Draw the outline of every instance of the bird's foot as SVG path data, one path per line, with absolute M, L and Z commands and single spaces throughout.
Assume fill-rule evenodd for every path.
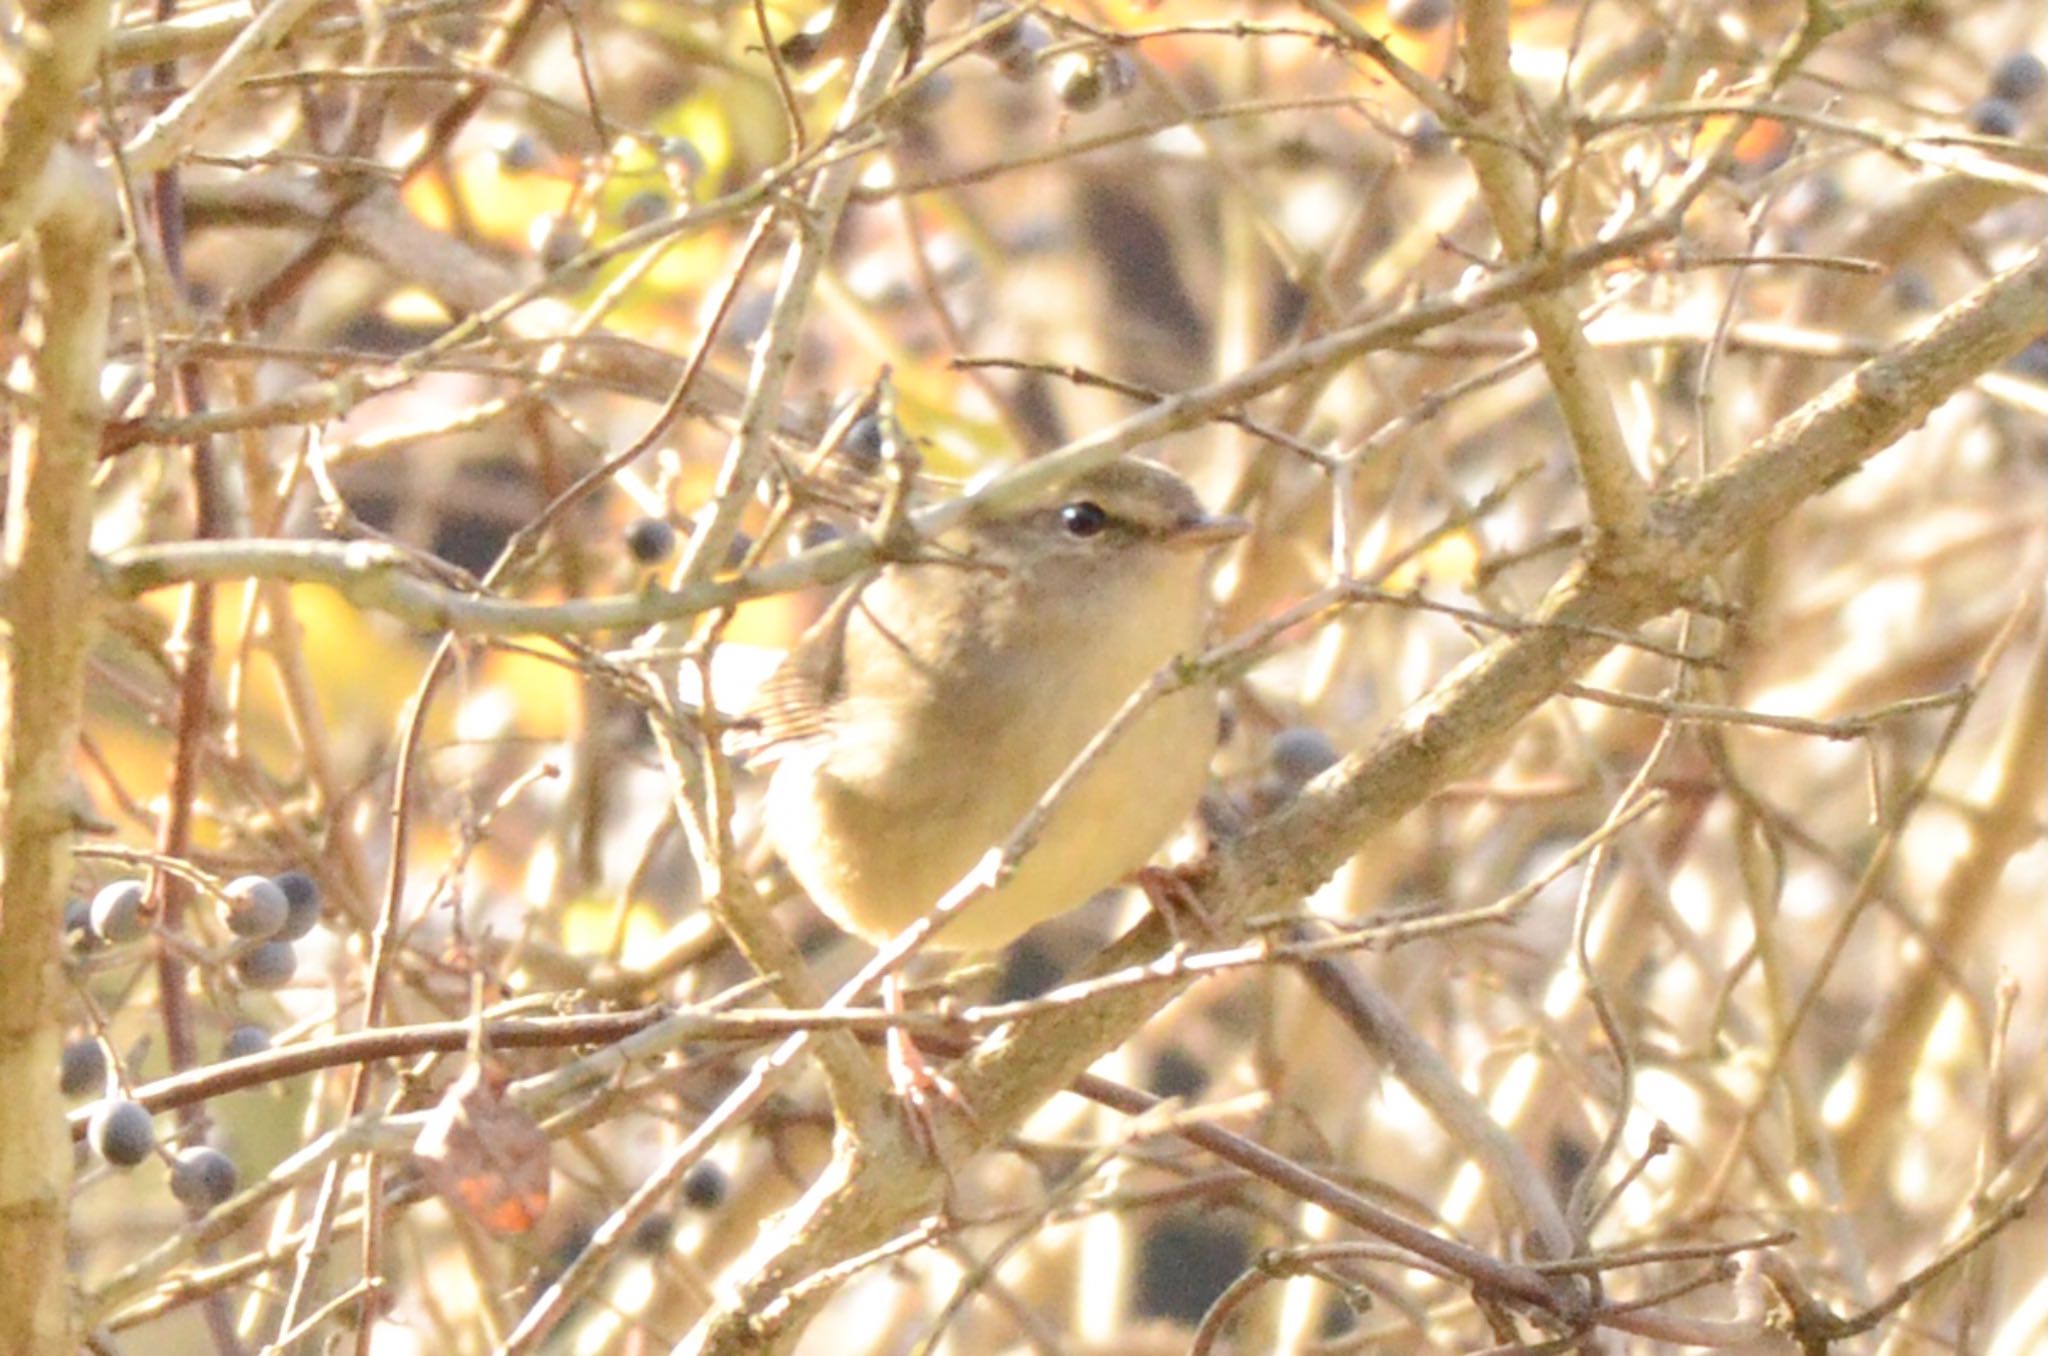
M 1202 862 L 1179 867 L 1146 866 L 1139 869 L 1132 879 L 1178 942 L 1185 946 L 1213 941 L 1219 934 L 1218 921 L 1204 905 L 1197 892 L 1199 885 L 1207 878 L 1208 869 Z
M 886 1056 L 891 1085 L 900 1100 L 913 1138 L 936 1160 L 940 1157 L 939 1121 L 943 1108 L 948 1106 L 971 1123 L 979 1124 L 976 1114 L 957 1085 L 927 1061 L 910 1036 L 900 1028 L 890 1028 L 885 1042 Z

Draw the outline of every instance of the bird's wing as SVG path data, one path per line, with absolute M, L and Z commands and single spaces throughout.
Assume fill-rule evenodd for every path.
M 827 735 L 833 708 L 843 694 L 845 631 L 865 585 L 858 581 L 835 598 L 823 615 L 801 635 L 773 674 L 763 683 L 743 717 L 744 752 L 750 761 L 766 761 L 780 750 Z

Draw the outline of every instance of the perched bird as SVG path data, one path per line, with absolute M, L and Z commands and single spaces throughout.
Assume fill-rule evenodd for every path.
M 1200 649 L 1207 619 L 1204 562 L 1209 550 L 1244 533 L 1242 520 L 1208 513 L 1183 479 L 1154 462 L 1126 458 L 1076 478 L 1045 500 L 970 519 L 937 539 L 935 559 L 889 565 L 843 594 L 795 646 L 756 704 L 764 742 L 780 748 L 765 804 L 765 831 L 797 880 L 827 915 L 849 932 L 880 943 L 929 911 L 990 849 L 1003 843 L 1085 746 L 1138 688 L 1174 658 Z M 1198 802 L 1218 735 L 1215 691 L 1201 684 L 1167 693 L 1136 718 L 1055 804 L 1040 836 L 1005 883 L 967 906 L 932 938 L 941 949 L 993 949 L 1140 869 Z

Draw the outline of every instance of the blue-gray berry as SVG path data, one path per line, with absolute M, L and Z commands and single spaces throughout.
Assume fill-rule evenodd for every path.
M 92 1148 L 108 1163 L 122 1167 L 132 1167 L 150 1155 L 155 1145 L 153 1121 L 149 1113 L 136 1101 L 116 1098 L 100 1102 L 89 1120 L 87 1138 Z
M 799 532 L 798 539 L 803 550 L 812 550 L 838 539 L 845 535 L 837 525 L 826 520 L 813 518 L 805 522 Z
M 232 1060 L 266 1052 L 271 1046 L 271 1035 L 265 1028 L 252 1024 L 242 1024 L 233 1028 L 223 1040 L 220 1053 L 221 1060 Z
M 2014 103 L 1998 97 L 1989 97 L 1976 101 L 1966 113 L 1966 122 L 1973 131 L 1981 135 L 1996 137 L 2012 137 L 2018 132 L 2022 120 L 2021 111 Z
M 724 1169 L 714 1162 L 706 1160 L 696 1164 L 688 1170 L 682 1184 L 682 1195 L 687 1204 L 698 1210 L 713 1210 L 724 1202 L 729 1191 L 729 1178 Z
M 1020 23 L 1013 22 L 991 32 L 976 42 L 975 51 L 992 60 L 999 60 L 1005 57 L 1018 45 Z M 983 0 L 974 9 L 970 23 L 973 28 L 980 28 L 1014 14 L 1014 7 L 1005 0 Z
M 104 1090 L 108 1064 L 101 1041 L 93 1037 L 85 1037 L 68 1043 L 62 1051 L 60 1069 L 60 1088 L 64 1095 L 74 1097 L 99 1094 Z
M 203 1145 L 183 1149 L 177 1153 L 170 1174 L 169 1185 L 174 1198 L 194 1209 L 208 1209 L 226 1200 L 234 1194 L 238 1180 L 238 1173 L 232 1160 L 218 1150 Z
M 1273 736 L 1267 751 L 1268 765 L 1278 780 L 1298 788 L 1336 763 L 1340 755 L 1330 738 L 1315 727 L 1299 725 L 1281 730 Z
M 630 1237 L 630 1247 L 636 1252 L 646 1255 L 659 1255 L 666 1250 L 673 1237 L 675 1224 L 674 1217 L 664 1212 L 655 1212 L 644 1219 L 635 1228 Z
M 1412 114 L 1403 124 L 1401 130 L 1415 156 L 1424 159 L 1440 155 L 1451 147 L 1452 139 L 1446 127 L 1434 113 L 1425 108 Z
M 521 132 L 506 139 L 497 149 L 497 157 L 501 171 L 510 174 L 527 173 L 540 167 L 545 157 L 545 151 L 539 140 L 529 133 Z
M 2041 339 L 2033 342 L 2021 350 L 2006 362 L 2007 368 L 2033 380 L 2048 383 L 2048 339 Z
M 1193 1098 L 1199 1096 L 1210 1084 L 1209 1070 L 1184 1047 L 1172 1044 L 1160 1051 L 1154 1059 L 1146 1080 L 1147 1090 L 1162 1098 Z
M 247 875 L 231 881 L 221 892 L 226 925 L 235 936 L 251 939 L 263 939 L 275 936 L 285 924 L 291 912 L 289 900 L 283 890 L 267 876 Z
M 1001 56 L 996 58 L 1000 70 L 1005 78 L 1019 82 L 1030 79 L 1037 67 L 1041 53 L 1052 45 L 1052 38 L 1043 25 L 1028 15 L 1012 27 L 1013 38 L 1007 43 Z
M 690 179 L 698 178 L 706 172 L 707 166 L 704 155 L 691 139 L 678 136 L 662 138 L 657 147 L 658 154 L 684 176 Z
M 234 978 L 245 987 L 260 989 L 277 989 L 288 983 L 295 973 L 297 961 L 295 950 L 290 942 L 273 940 L 260 943 L 237 955 L 231 964 Z
M 656 517 L 643 517 L 632 523 L 625 534 L 625 542 L 629 553 L 636 562 L 644 566 L 653 566 L 666 560 L 675 552 L 678 537 L 673 526 L 663 519 Z
M 320 888 L 312 875 L 300 870 L 289 870 L 272 877 L 272 881 L 284 894 L 290 908 L 285 923 L 274 935 L 277 940 L 295 941 L 305 936 L 320 922 Z
M 1448 0 L 1392 0 L 1387 11 L 1388 21 L 1395 26 L 1416 33 L 1428 32 L 1440 27 L 1452 17 L 1452 6 Z
M 588 246 L 588 238 L 580 226 L 568 217 L 558 216 L 541 217 L 535 222 L 530 235 L 535 252 L 543 268 L 550 272 L 560 270 L 581 254 Z
M 634 192 L 621 203 L 618 212 L 621 224 L 629 229 L 643 226 L 662 219 L 668 215 L 673 204 L 671 196 L 662 190 L 650 188 Z
M 95 895 L 90 907 L 90 920 L 93 933 L 103 942 L 115 944 L 135 941 L 147 933 L 148 925 L 141 913 L 147 896 L 142 881 L 124 880 L 107 885 Z
M 1992 97 L 2021 105 L 2028 103 L 2048 87 L 2048 62 L 2031 52 L 2019 52 L 2006 57 L 1994 68 L 1987 91 Z
M 90 900 L 72 896 L 65 904 L 62 926 L 65 943 L 74 953 L 86 953 L 96 950 L 104 944 L 92 927 L 92 910 Z
M 885 442 L 880 422 L 874 415 L 866 415 L 855 421 L 849 428 L 840 445 L 839 453 L 861 472 L 870 474 L 879 468 L 885 448 Z

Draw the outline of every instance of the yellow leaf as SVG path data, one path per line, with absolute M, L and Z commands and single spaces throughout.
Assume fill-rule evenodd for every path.
M 617 901 L 603 898 L 587 898 L 571 902 L 561 912 L 562 944 L 565 950 L 575 955 L 605 955 L 612 951 L 619 924 Z M 620 959 L 629 966 L 652 953 L 666 931 L 661 915 L 653 906 L 636 901 L 629 906 L 625 916 L 624 946 Z

